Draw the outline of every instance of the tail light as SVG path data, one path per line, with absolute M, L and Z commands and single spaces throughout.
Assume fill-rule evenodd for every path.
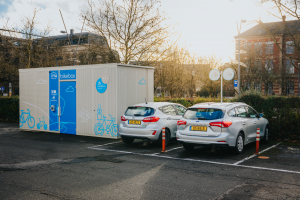
M 180 121 L 177 121 L 177 125 L 186 125 L 187 122 L 182 120 L 178 120 Z
M 121 116 L 121 121 L 126 121 L 125 117 L 123 116 Z
M 232 125 L 232 122 L 228 121 L 224 121 L 220 122 L 212 122 L 211 121 L 210 126 L 215 126 L 223 128 L 226 128 Z
M 156 122 L 161 118 L 157 117 L 148 117 L 146 118 L 145 118 L 141 121 L 146 122 Z

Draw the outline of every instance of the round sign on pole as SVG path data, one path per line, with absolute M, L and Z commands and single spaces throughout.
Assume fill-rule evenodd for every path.
M 228 81 L 232 80 L 234 77 L 234 70 L 230 68 L 228 68 L 224 70 L 223 73 L 223 78 Z
M 211 70 L 209 74 L 209 78 L 213 81 L 217 81 L 220 77 L 220 73 L 219 70 L 215 69 Z

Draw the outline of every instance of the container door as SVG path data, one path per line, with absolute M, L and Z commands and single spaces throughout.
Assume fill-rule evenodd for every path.
M 49 106 L 50 104 L 49 113 L 49 130 L 52 131 L 58 131 L 59 129 L 59 119 L 58 114 L 59 100 L 60 96 L 58 92 L 59 80 L 58 71 L 50 71 L 49 74 Z
M 69 81 L 67 82 L 60 82 L 60 91 L 61 95 L 60 104 L 61 109 L 60 118 L 60 133 L 71 134 L 77 135 L 76 134 L 76 82 L 74 81 Z

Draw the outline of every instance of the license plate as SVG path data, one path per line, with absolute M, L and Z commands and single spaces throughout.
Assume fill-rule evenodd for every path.
M 140 125 L 141 123 L 141 121 L 137 120 L 129 120 L 129 124 Z
M 205 131 L 206 132 L 207 131 L 207 127 L 205 126 L 191 126 L 190 130 L 193 131 Z

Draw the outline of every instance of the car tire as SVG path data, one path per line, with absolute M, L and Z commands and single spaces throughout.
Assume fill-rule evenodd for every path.
M 133 138 L 122 136 L 121 136 L 123 143 L 128 144 L 132 144 L 135 139 Z
M 244 148 L 244 138 L 242 134 L 240 132 L 237 137 L 234 149 L 234 152 L 236 155 L 241 154 Z
M 194 149 L 194 145 L 187 144 L 183 144 L 183 148 L 188 151 L 192 151 Z
M 170 139 L 170 134 L 168 129 L 166 129 L 165 132 L 165 145 L 166 147 L 169 143 Z M 161 147 L 162 145 L 162 132 L 161 132 L 159 137 L 157 141 L 157 145 Z
M 265 129 L 265 131 L 262 141 L 264 143 L 268 143 L 269 139 L 269 130 L 268 125 Z

